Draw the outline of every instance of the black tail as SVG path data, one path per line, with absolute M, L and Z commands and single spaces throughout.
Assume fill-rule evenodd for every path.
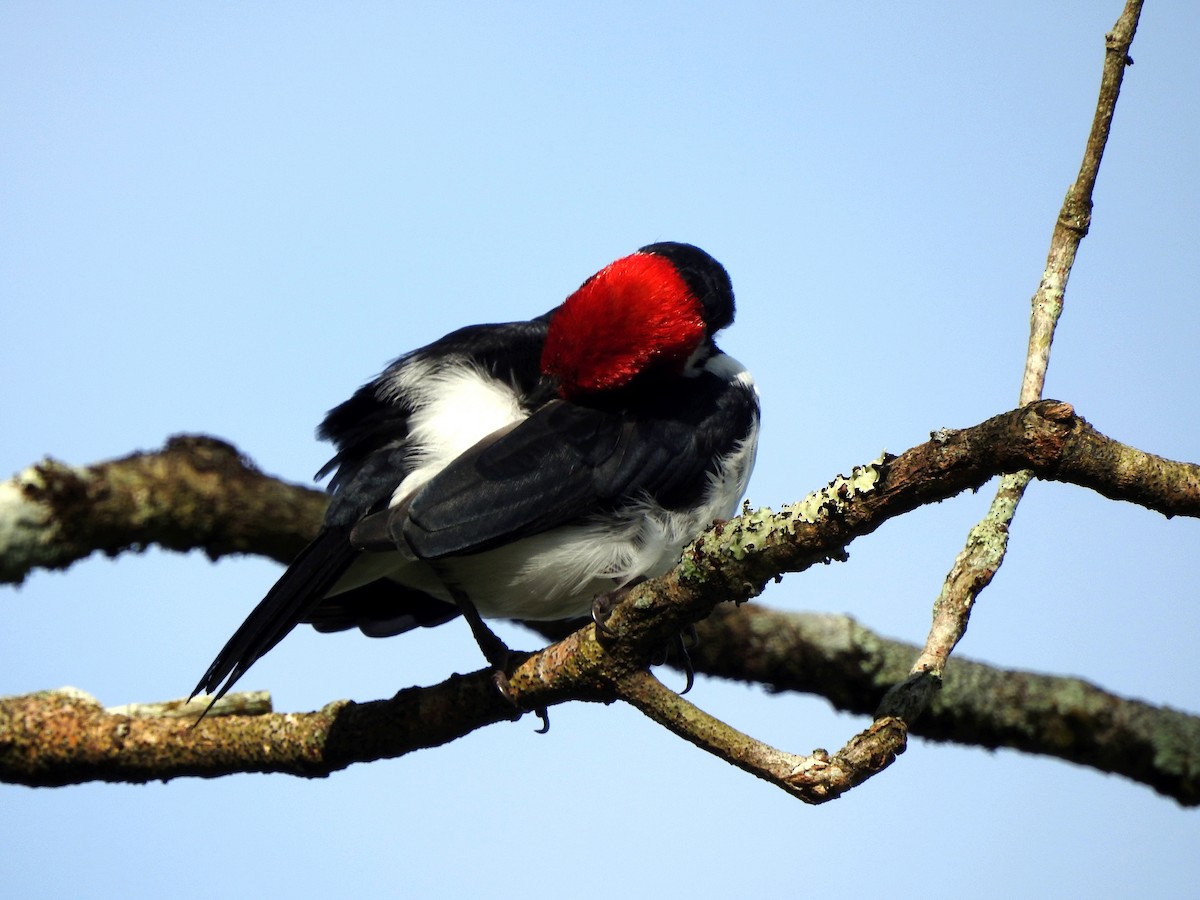
M 206 692 L 214 695 L 213 704 L 226 694 L 254 662 L 269 651 L 314 609 L 353 561 L 358 552 L 350 545 L 348 529 L 323 529 L 304 549 L 226 643 L 197 685 L 191 696 Z

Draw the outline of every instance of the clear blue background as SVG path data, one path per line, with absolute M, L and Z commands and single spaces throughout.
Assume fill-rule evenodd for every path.
M 102 4 L 37 2 L 0 4 L 0 434 L 4 476 L 48 454 L 79 465 L 149 447 L 180 431 L 230 438 L 269 472 L 304 481 L 329 455 L 311 436 L 320 416 L 396 355 L 468 322 L 529 317 L 556 303 L 597 267 L 651 240 L 695 241 L 728 265 L 741 311 L 723 345 L 756 372 L 767 417 L 751 501 L 782 505 L 886 448 L 900 452 L 937 428 L 969 425 L 1015 404 L 1033 294 L 1062 194 L 1075 176 L 1095 101 L 1104 40 L 1119 2 L 964 4 Z M 10 897 L 469 896 L 564 889 L 574 896 L 849 896 L 872 888 L 981 897 L 1193 896 L 1200 873 L 1200 818 L 1141 786 L 1052 760 L 913 742 L 897 766 L 839 802 L 811 809 L 664 733 L 627 707 L 558 707 L 548 737 L 530 721 L 492 727 L 447 747 L 313 781 L 257 776 L 149 785 L 0 790 L 0 865 Z M 1148 2 L 1096 194 L 1095 222 L 1072 277 L 1047 386 L 1105 432 L 1171 458 L 1200 459 L 1197 411 L 1200 11 L 1192 1 Z M 980 603 L 960 653 L 1003 665 L 1083 676 L 1124 694 L 1198 711 L 1197 521 L 1174 521 L 1067 486 L 1037 483 L 1018 513 L 1009 561 Z M 113 704 L 184 695 L 279 570 L 263 560 L 208 561 L 154 551 L 113 561 L 97 558 L 0 592 L 0 694 L 74 684 Z M 779 608 L 846 611 L 887 635 L 920 642 L 941 580 L 992 488 L 908 515 L 851 547 L 851 562 L 787 579 L 762 599 Z M 309 710 L 337 697 L 372 698 L 482 665 L 466 627 L 455 625 L 391 641 L 297 632 L 252 670 L 243 687 L 272 689 L 279 710 Z M 826 702 L 701 680 L 692 699 L 750 732 L 798 752 L 841 745 L 865 720 L 830 713 Z

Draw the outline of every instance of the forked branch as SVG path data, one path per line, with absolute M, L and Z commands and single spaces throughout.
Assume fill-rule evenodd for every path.
M 667 636 L 704 617 L 723 601 L 750 599 L 776 576 L 844 555 L 847 544 L 896 516 L 978 486 L 997 474 L 1028 468 L 1044 478 L 1080 484 L 1169 515 L 1200 516 L 1200 466 L 1161 459 L 1120 444 L 1095 431 L 1065 404 L 1045 401 L 958 431 L 944 431 L 906 453 L 862 467 L 792 507 L 748 513 L 713 529 L 694 544 L 674 572 L 638 587 L 615 609 L 608 625 L 617 637 L 598 641 L 592 625 L 525 659 L 514 671 L 510 683 L 521 706 L 534 709 L 572 700 L 609 702 L 620 697 L 697 743 L 803 797 L 815 802 L 838 795 L 886 765 L 903 747 L 903 731 L 897 719 L 876 723 L 835 754 L 788 755 L 730 731 L 715 733 L 712 721 L 643 676 L 647 661 Z M 78 694 L 50 692 L 0 700 L 0 780 L 50 786 L 92 780 L 139 781 L 262 770 L 318 777 L 356 762 L 393 757 L 452 740 L 473 730 L 512 717 L 512 707 L 496 693 L 486 670 L 428 687 L 405 690 L 391 700 L 362 704 L 339 702 L 313 713 L 206 718 L 197 728 L 187 719 L 113 712 Z
M 1112 31 L 1106 37 L 1105 54 L 1096 109 L 1077 178 L 1068 190 L 1053 230 L 1043 275 L 1032 299 L 1030 333 L 1018 403 L 1026 406 L 1042 398 L 1052 341 L 1062 311 L 1065 290 L 1080 242 L 1090 229 L 1093 193 L 1125 71 L 1132 62 L 1129 52 L 1140 17 L 1143 0 L 1128 0 Z M 897 717 L 910 724 L 927 706 L 939 686 L 949 656 L 966 631 L 974 603 L 1004 562 L 1015 512 L 1034 474 L 1030 471 L 1007 473 L 1001 480 L 986 516 L 969 531 L 963 550 L 958 554 L 933 604 L 932 624 L 924 647 L 912 665 L 909 678 L 893 687 L 877 711 L 880 717 Z

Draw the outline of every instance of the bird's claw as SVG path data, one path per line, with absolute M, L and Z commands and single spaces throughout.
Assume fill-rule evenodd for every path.
M 511 720 L 516 721 L 525 713 L 518 704 L 506 672 L 500 669 L 494 669 L 491 675 L 491 682 L 501 697 L 512 707 L 513 713 Z
M 686 631 L 678 633 L 666 644 L 660 647 L 658 651 L 651 659 L 651 665 L 657 666 L 665 664 L 668 660 L 672 652 L 676 655 L 679 667 L 683 670 L 686 678 L 686 683 L 680 694 L 687 694 L 694 686 L 695 676 L 695 670 L 688 652 L 688 644 L 695 646 L 699 640 L 694 625 L 690 625 Z
M 616 635 L 607 625 L 607 621 L 615 608 L 624 597 L 628 594 L 629 588 L 625 587 L 599 594 L 593 599 L 591 606 L 591 618 L 595 626 L 597 637 L 601 637 L 612 640 Z
M 650 664 L 656 666 L 665 664 L 673 650 L 686 677 L 686 682 L 681 694 L 687 694 L 694 686 L 695 670 L 687 649 L 689 642 L 693 647 L 699 642 L 695 626 L 691 623 L 685 631 L 677 634 L 651 658 Z M 597 638 L 614 639 L 617 634 L 605 624 L 613 610 L 625 597 L 634 585 L 631 584 L 596 596 L 591 604 L 591 617 L 596 629 Z
M 607 622 L 616 607 L 629 593 L 636 586 L 646 580 L 643 576 L 612 590 L 596 595 L 592 601 L 591 610 L 591 617 L 596 629 L 597 636 L 611 639 L 616 637 L 615 632 L 607 626 Z
M 513 662 L 513 651 L 484 623 L 475 606 L 464 592 L 451 588 L 451 593 L 463 614 L 479 647 L 493 669 L 491 680 L 496 689 L 513 710 L 512 721 L 520 719 L 528 710 L 519 704 L 511 685 L 508 674 Z M 549 730 L 548 712 L 544 706 L 533 709 L 543 724 L 536 732 L 543 734 Z
M 689 625 L 687 631 L 677 634 L 672 644 L 678 655 L 679 663 L 685 674 L 686 682 L 681 694 L 686 694 L 694 687 L 695 670 L 688 652 L 688 638 L 693 646 L 697 644 L 698 638 L 694 623 Z
M 517 721 L 529 710 L 521 706 L 518 702 L 506 672 L 500 669 L 495 669 L 490 679 L 500 695 L 512 708 L 513 713 L 510 721 Z M 549 731 L 549 720 L 547 707 L 537 707 L 532 710 L 541 722 L 541 726 L 534 733 L 544 734 Z

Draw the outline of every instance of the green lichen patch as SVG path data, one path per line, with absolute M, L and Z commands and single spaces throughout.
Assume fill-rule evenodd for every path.
M 712 529 L 695 545 L 693 552 L 685 555 L 680 572 L 684 579 L 701 578 L 700 559 L 710 555 L 741 560 L 779 534 L 792 534 L 798 524 L 813 524 L 824 516 L 837 516 L 846 512 L 855 497 L 875 490 L 883 476 L 888 457 L 884 452 L 875 460 L 853 468 L 849 476 L 839 475 L 825 487 L 778 511 L 766 506 L 752 511 L 746 503 L 741 515 Z

